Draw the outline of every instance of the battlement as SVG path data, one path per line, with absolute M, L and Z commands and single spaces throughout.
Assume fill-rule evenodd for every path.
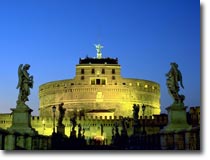
M 86 123 L 90 124 L 95 123 L 93 124 L 98 123 L 108 124 L 113 124 L 116 122 L 118 122 L 118 124 L 121 124 L 122 119 L 125 118 L 129 123 L 133 123 L 133 118 L 120 116 L 109 116 L 111 117 L 104 116 L 96 117 L 98 116 L 92 117 L 94 116 L 89 116 L 87 117 L 77 117 L 77 120 L 75 120 L 79 123 Z M 159 126 L 166 125 L 168 121 L 168 118 L 166 114 L 160 114 L 162 115 L 144 116 L 145 117 L 141 116 L 139 118 L 140 125 L 141 124 L 142 126 L 144 122 L 146 126 Z M 33 116 L 31 120 L 32 124 L 48 124 L 46 123 L 52 124 L 53 122 L 53 118 L 51 117 L 45 117 Z M 63 120 L 63 124 L 67 125 L 71 125 L 70 120 L 70 118 L 65 117 Z M 55 120 L 57 123 L 58 119 L 57 116 Z
M 83 59 L 80 58 L 79 60 L 79 64 L 118 64 L 118 58 L 115 59 L 111 58 L 107 57 L 109 58 L 99 58 L 101 59 L 95 58 L 87 57 Z
M 111 117 L 103 116 L 98 117 L 96 116 L 88 116 L 86 117 L 77 117 L 77 122 L 80 123 L 98 123 L 98 122 L 102 123 L 113 124 L 116 122 L 120 123 L 121 122 L 123 118 L 125 118 L 130 122 L 134 121 L 133 120 L 133 118 L 120 116 L 109 116 Z M 140 116 L 139 119 L 140 124 L 143 124 L 143 120 L 146 125 L 162 125 L 167 124 L 167 115 L 163 114 L 159 115 L 147 116 Z M 31 123 L 35 125 L 37 124 L 41 125 L 46 124 L 51 124 L 53 123 L 53 119 L 52 117 L 48 117 L 32 116 L 31 119 Z M 12 117 L 9 113 L 8 115 L 4 115 L 8 118 L 6 120 L 2 121 L 2 116 L 0 119 L 0 126 L 5 125 L 5 126 L 9 126 L 12 122 Z M 63 123 L 69 125 L 70 125 L 70 118 L 65 117 L 63 120 Z M 58 117 L 55 118 L 56 124 L 58 120 Z M 4 128 L 3 126 L 2 128 Z

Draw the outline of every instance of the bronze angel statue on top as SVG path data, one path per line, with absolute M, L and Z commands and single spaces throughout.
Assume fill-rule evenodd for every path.
M 174 99 L 174 103 L 183 103 L 183 102 L 185 98 L 185 96 L 183 95 L 179 95 L 180 86 L 184 89 L 183 83 L 182 80 L 182 75 L 178 68 L 178 64 L 177 64 L 173 62 L 174 63 L 170 63 L 171 67 L 171 68 L 167 74 L 166 73 L 167 79 L 167 84 L 166 82 L 168 89 L 169 93 L 172 97 Z
M 26 103 L 24 102 L 28 101 L 28 97 L 30 94 L 30 88 L 33 88 L 33 76 L 30 76 L 28 72 L 28 71 L 30 67 L 30 65 L 29 64 L 25 64 L 23 67 L 23 64 L 20 64 L 18 68 L 18 83 L 16 88 L 19 89 L 18 102 L 17 100 L 18 104 L 20 102 Z

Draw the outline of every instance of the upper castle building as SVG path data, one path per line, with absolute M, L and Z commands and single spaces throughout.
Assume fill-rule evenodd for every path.
M 146 106 L 145 115 L 150 116 L 160 114 L 160 85 L 157 83 L 152 81 L 140 79 L 126 78 L 121 77 L 121 67 L 117 59 L 111 58 L 106 58 L 102 57 L 101 48 L 103 47 L 100 45 L 96 45 L 97 54 L 96 58 L 87 57 L 83 59 L 79 58 L 79 64 L 76 65 L 76 74 L 73 79 L 69 79 L 49 82 L 44 84 L 39 87 L 40 111 L 40 117 L 47 117 L 52 116 L 52 106 L 57 105 L 63 102 L 66 109 L 65 116 L 69 117 L 76 111 L 84 116 L 88 116 L 94 118 L 99 118 L 108 119 L 115 116 L 132 117 L 133 111 L 133 104 L 137 104 L 140 106 L 140 110 L 139 114 L 142 115 L 142 110 L 141 106 L 144 104 Z

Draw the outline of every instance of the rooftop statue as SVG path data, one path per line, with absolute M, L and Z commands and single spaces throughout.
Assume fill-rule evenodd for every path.
M 25 64 L 23 67 L 23 64 L 20 64 L 18 70 L 18 83 L 16 88 L 20 90 L 19 91 L 18 99 L 17 103 L 21 103 L 19 102 L 26 103 L 24 102 L 28 101 L 28 97 L 30 94 L 30 88 L 33 88 L 33 76 L 30 76 L 28 72 L 28 71 L 30 67 L 30 65 L 29 64 Z
M 173 99 L 174 101 L 174 103 L 183 103 L 183 102 L 185 98 L 185 96 L 183 95 L 179 95 L 180 86 L 184 89 L 183 83 L 182 80 L 182 75 L 178 68 L 178 64 L 177 64 L 173 62 L 174 63 L 170 63 L 171 67 L 169 71 L 166 75 L 167 79 L 167 84 L 166 82 L 168 89 L 169 93 Z
M 102 54 L 101 49 L 104 47 L 102 45 L 98 44 L 96 45 L 95 43 L 95 45 L 97 52 L 97 58 L 100 59 L 102 58 Z
M 95 45 L 97 52 L 97 53 L 101 53 L 101 48 L 102 50 L 103 46 L 99 44 L 98 44 L 96 45 Z

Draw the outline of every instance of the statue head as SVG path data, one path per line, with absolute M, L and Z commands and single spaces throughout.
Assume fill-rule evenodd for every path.
M 25 64 L 23 68 L 24 69 L 28 70 L 30 67 L 30 65 L 29 64 Z
M 178 64 L 174 62 L 172 62 L 169 64 L 173 67 L 178 68 Z

